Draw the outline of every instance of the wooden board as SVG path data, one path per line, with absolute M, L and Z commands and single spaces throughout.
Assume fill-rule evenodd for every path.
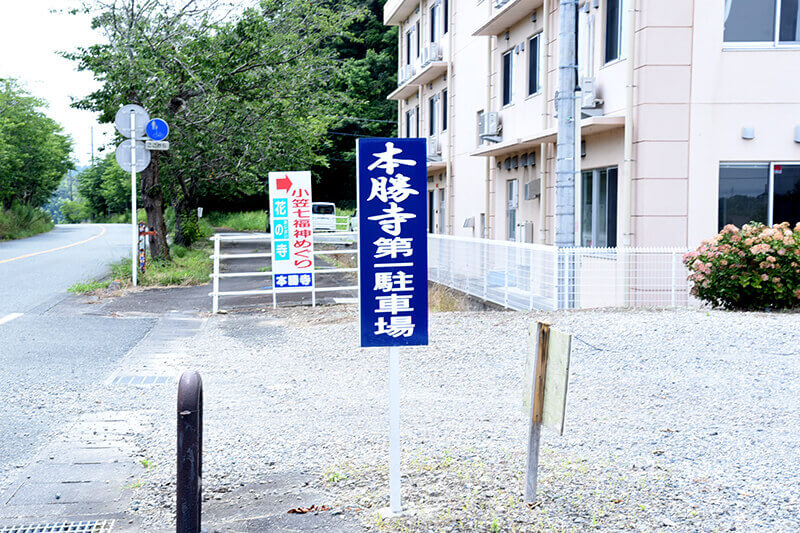
M 571 342 L 571 335 L 555 330 L 551 328 L 549 334 L 548 352 L 545 379 L 545 384 L 542 421 L 543 425 L 558 433 L 563 435 L 569 373 Z

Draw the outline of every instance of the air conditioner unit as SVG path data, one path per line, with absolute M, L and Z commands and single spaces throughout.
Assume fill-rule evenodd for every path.
M 525 183 L 524 188 L 524 200 L 532 200 L 540 197 L 541 183 L 541 179 L 535 179 Z
M 397 84 L 401 85 L 415 75 L 416 71 L 414 65 L 405 65 L 400 69 L 399 83 Z
M 583 109 L 595 109 L 603 105 L 603 101 L 597 98 L 597 94 L 596 79 L 593 77 L 583 77 L 581 80 L 581 105 Z
M 481 140 L 487 140 L 491 142 L 498 142 L 502 141 L 502 127 L 500 121 L 500 117 L 498 112 L 491 112 L 481 115 L 479 123 L 479 136 Z
M 442 150 L 439 136 L 427 137 L 427 152 L 428 158 L 435 156 L 441 156 Z
M 422 66 L 426 66 L 428 64 L 433 61 L 440 61 L 442 58 L 442 49 L 439 43 L 430 43 L 424 47 L 422 55 Z

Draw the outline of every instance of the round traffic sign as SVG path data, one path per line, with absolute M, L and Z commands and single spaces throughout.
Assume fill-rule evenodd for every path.
M 121 135 L 127 138 L 131 138 L 131 124 L 132 114 L 135 121 L 135 136 L 138 138 L 144 137 L 146 126 L 150 119 L 149 115 L 145 109 L 140 106 L 132 104 L 129 104 L 122 107 L 117 113 L 115 119 L 115 124 L 116 128 Z
M 160 141 L 166 139 L 169 133 L 169 126 L 164 119 L 156 118 L 148 121 L 146 128 L 146 133 L 149 138 L 154 141 Z
M 131 140 L 125 140 L 117 147 L 116 154 L 116 159 L 119 165 L 125 172 L 132 172 L 131 157 Z M 149 151 L 145 149 L 145 143 L 140 141 L 136 143 L 136 172 L 140 172 L 147 168 L 151 160 L 151 155 Z

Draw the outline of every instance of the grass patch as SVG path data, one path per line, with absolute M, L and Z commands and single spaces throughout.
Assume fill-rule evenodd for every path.
M 146 274 L 138 274 L 138 284 L 142 287 L 175 286 L 190 286 L 208 283 L 213 261 L 208 257 L 212 252 L 211 248 L 205 241 L 193 247 L 189 248 L 173 244 L 170 249 L 172 256 L 172 262 L 154 261 L 148 256 L 148 260 Z M 86 281 L 74 284 L 67 291 L 80 294 L 90 293 L 107 287 L 111 280 L 119 280 L 124 288 L 132 285 L 131 263 L 129 258 L 110 264 L 111 270 L 110 279 Z
M 79 294 L 84 294 L 91 293 L 97 290 L 102 290 L 107 288 L 110 284 L 112 280 L 93 280 L 89 281 L 79 282 L 74 284 L 68 288 L 68 292 Z
M 213 227 L 228 228 L 237 231 L 256 231 L 265 232 L 267 224 L 267 215 L 265 211 L 246 211 L 244 212 L 225 213 L 219 212 L 212 212 L 202 219 Z
M 24 238 L 49 231 L 54 228 L 54 224 L 48 213 L 39 208 L 22 204 L 14 203 L 9 209 L 5 209 L 0 205 L 0 241 L 18 239 Z

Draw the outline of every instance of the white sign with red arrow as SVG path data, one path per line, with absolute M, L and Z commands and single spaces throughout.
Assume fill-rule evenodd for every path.
M 314 285 L 314 260 L 312 216 L 311 173 L 306 172 L 270 172 L 269 179 L 270 221 L 272 236 L 272 261 L 273 287 L 280 292 L 289 292 L 306 289 L 311 290 Z

